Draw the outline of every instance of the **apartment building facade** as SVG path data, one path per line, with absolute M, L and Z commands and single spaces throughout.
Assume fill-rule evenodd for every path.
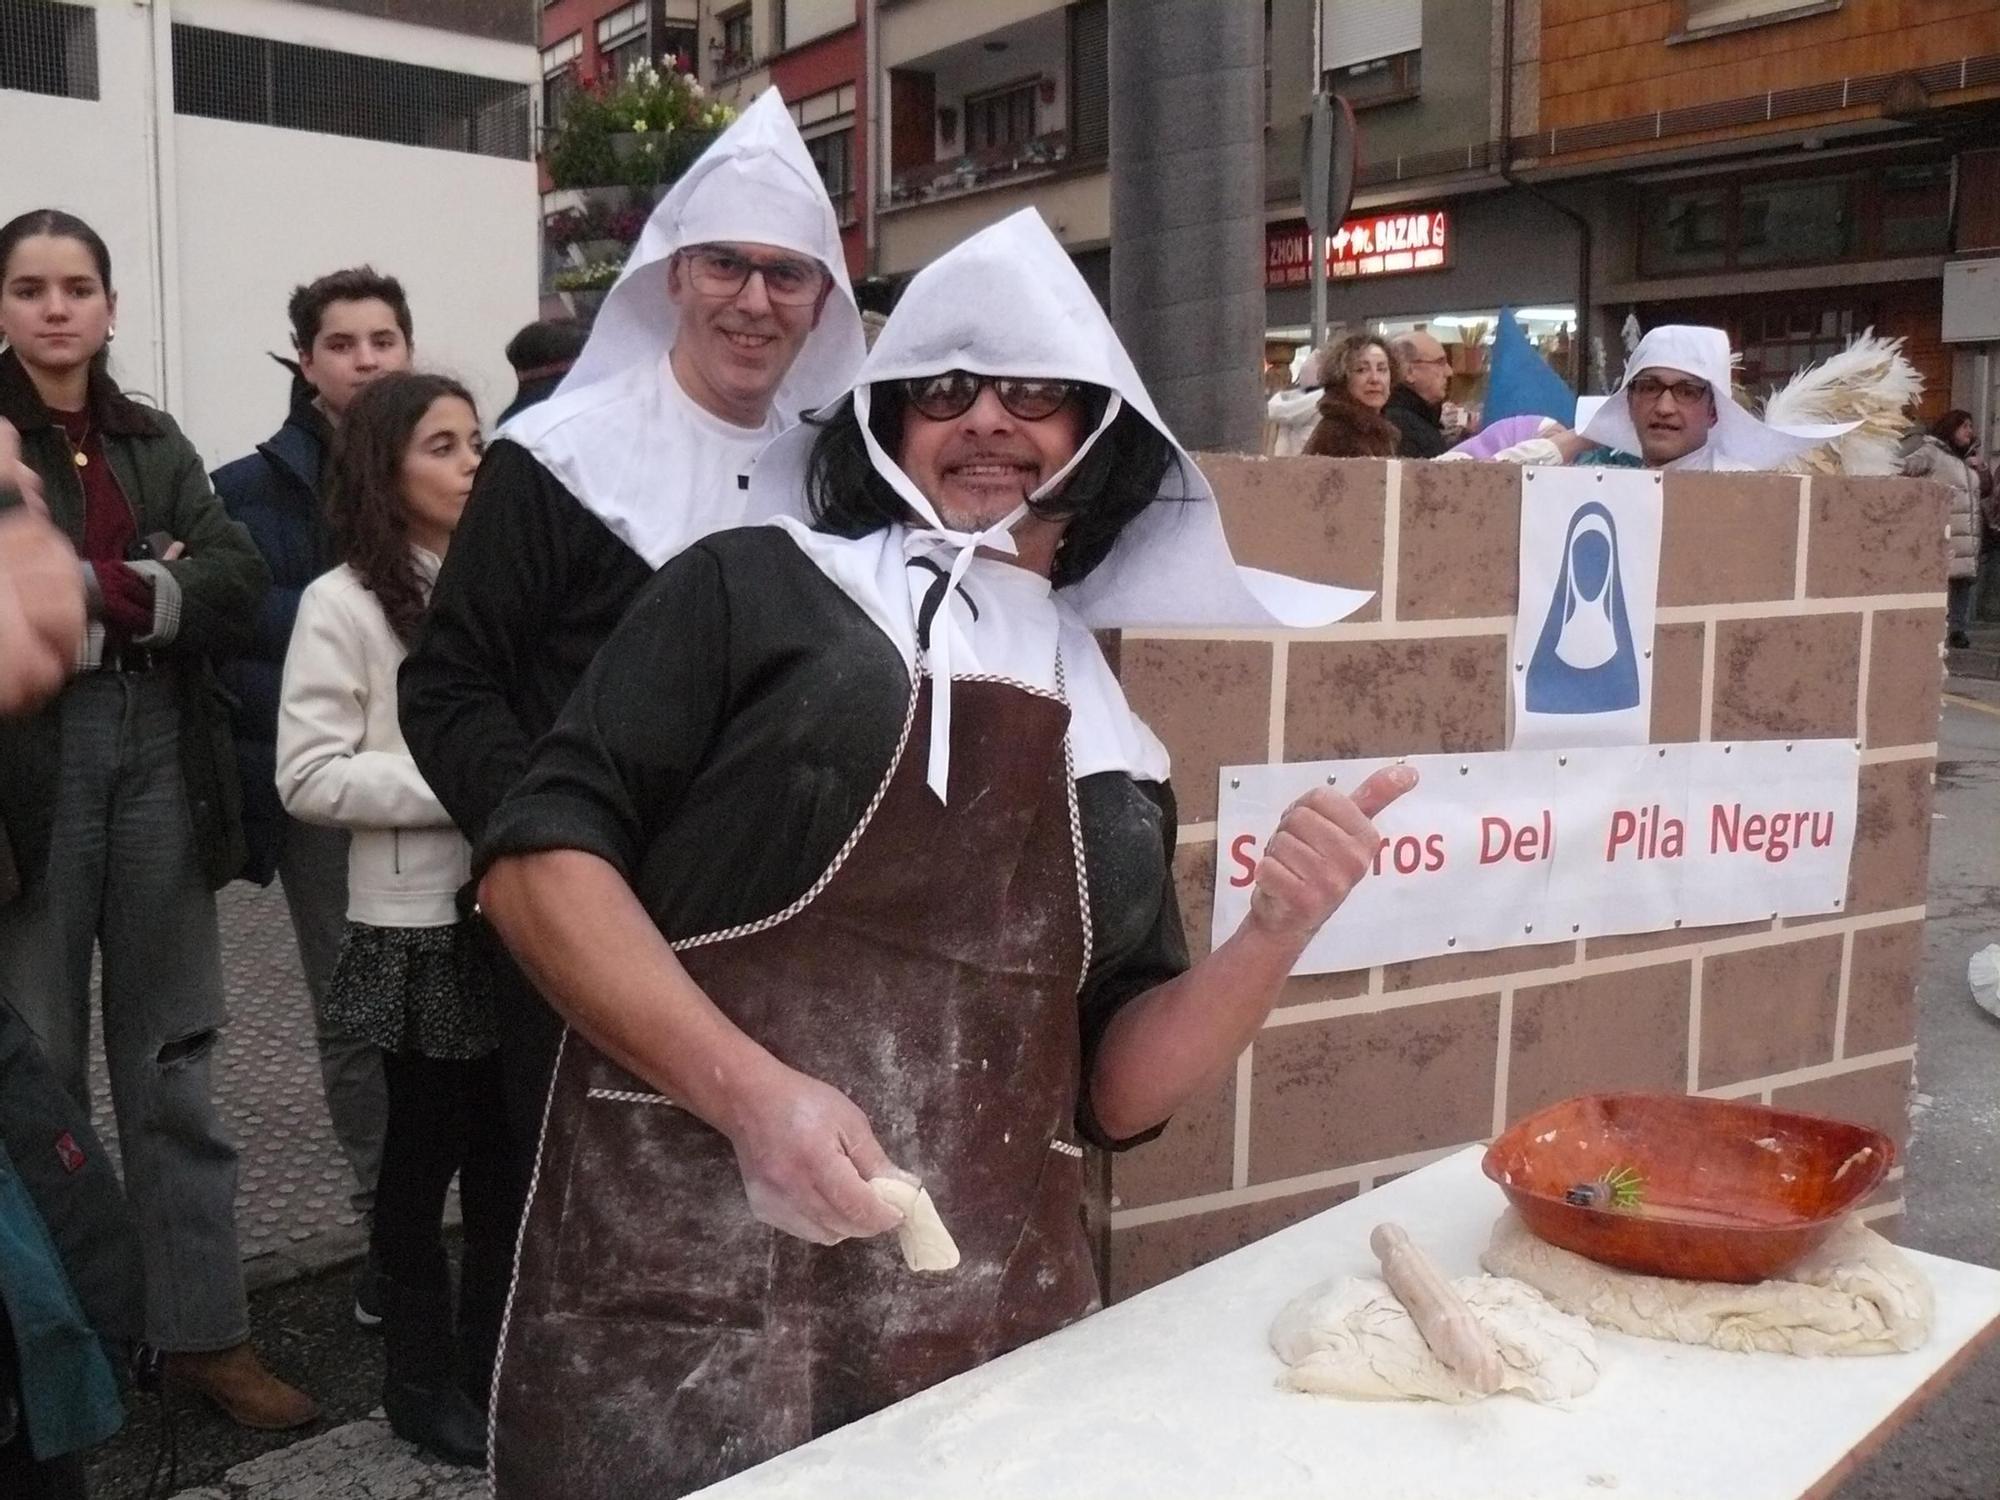
M 290 349 L 284 306 L 294 284 L 363 260 L 402 277 L 412 298 L 420 359 L 464 377 L 489 413 L 510 398 L 514 384 L 501 352 L 508 337 L 535 313 L 536 227 L 532 121 L 536 14 L 529 0 L 211 0 L 5 0 L 0 12 L 0 218 L 43 205 L 79 212 L 107 238 L 121 298 L 114 366 L 122 381 L 174 411 L 211 464 L 238 455 L 268 435 L 284 413 L 288 377 L 266 356 Z

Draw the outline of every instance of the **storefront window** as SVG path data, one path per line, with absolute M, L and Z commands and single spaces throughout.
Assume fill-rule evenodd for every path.
M 1826 308 L 1807 304 L 1765 309 L 1746 317 L 1742 325 L 1740 381 L 1746 389 L 1762 397 L 1799 371 L 1845 350 L 1860 327 L 1854 308 Z
M 1855 178 L 1837 177 L 1756 182 L 1743 185 L 1740 192 L 1740 220 L 1737 261 L 1745 266 L 1827 261 L 1848 258 L 1855 250 L 1855 216 L 1851 209 Z
M 1653 273 L 1710 269 L 1726 264 L 1728 198 L 1727 189 L 1698 189 L 1666 192 L 1648 198 L 1645 240 L 1647 269 Z

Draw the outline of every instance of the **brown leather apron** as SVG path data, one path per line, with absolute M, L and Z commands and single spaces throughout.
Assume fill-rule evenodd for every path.
M 926 678 L 914 693 L 896 757 L 868 813 L 821 879 L 787 911 L 734 930 L 674 942 L 681 963 L 730 1019 L 788 1064 L 842 1089 L 867 1116 L 890 1159 L 923 1177 L 964 1257 L 955 1272 L 921 1275 L 905 1269 L 892 1234 L 823 1248 L 771 1229 L 751 1217 L 729 1140 L 616 1067 L 572 1030 L 560 1054 L 526 1219 L 493 1406 L 492 1461 L 499 1500 L 674 1497 L 714 1482 L 1070 1323 L 1093 1308 L 1098 1293 L 1082 1218 L 1084 1168 L 1074 1129 L 1081 1068 L 1077 999 L 1090 948 L 1080 840 L 1061 700 L 1008 681 L 967 677 L 954 682 L 950 806 L 941 806 L 923 783 L 931 691 Z

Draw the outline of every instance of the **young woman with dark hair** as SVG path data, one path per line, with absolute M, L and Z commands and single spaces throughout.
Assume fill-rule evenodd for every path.
M 270 576 L 248 536 L 215 499 L 198 453 L 167 415 L 122 394 L 107 367 L 117 307 L 109 248 L 84 221 L 43 208 L 0 227 L 0 420 L 19 430 L 23 459 L 38 477 L 50 516 L 82 559 L 89 620 L 77 677 L 38 714 L 0 726 L 0 809 L 23 889 L 0 909 L 0 993 L 22 1014 L 72 1096 L 87 1103 L 92 951 L 101 955 L 103 1038 L 128 1190 L 144 1233 L 148 1340 L 168 1354 L 168 1378 L 202 1392 L 242 1425 L 284 1429 L 313 1419 L 314 1403 L 264 1370 L 252 1348 L 234 1215 L 237 1158 L 213 1107 L 211 1066 L 225 1013 L 214 891 L 236 874 L 244 857 L 238 791 L 214 661 L 242 648 Z
M 515 1194 L 508 1156 L 490 996 L 459 919 L 455 895 L 467 879 L 468 847 L 412 760 L 397 720 L 396 677 L 470 492 L 483 447 L 473 400 L 460 384 L 436 375 L 391 374 L 368 385 L 350 405 L 341 428 L 327 496 L 338 567 L 305 588 L 284 671 L 277 735 L 276 785 L 287 812 L 307 822 L 349 829 L 347 929 L 325 999 L 328 1021 L 382 1049 L 389 1110 L 371 1234 L 371 1256 L 380 1276 L 387 1368 L 383 1400 L 393 1431 L 447 1461 L 477 1465 L 485 1453 L 484 1399 L 509 1263 Z M 455 1338 L 441 1220 L 452 1177 L 460 1178 L 466 1238 L 459 1326 Z

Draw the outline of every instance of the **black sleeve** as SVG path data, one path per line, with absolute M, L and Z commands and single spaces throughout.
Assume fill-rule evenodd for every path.
M 570 580 L 572 530 L 565 511 L 579 503 L 518 443 L 495 442 L 481 463 L 468 504 L 448 551 L 420 630 L 399 674 L 399 719 L 407 744 L 423 776 L 465 836 L 476 843 L 497 806 L 525 770 L 533 737 L 518 719 L 509 690 L 563 603 Z
M 1140 912 L 1137 940 L 1113 944 L 1095 953 L 1081 995 L 1082 1079 L 1076 1124 L 1084 1139 L 1105 1150 L 1122 1151 L 1154 1139 L 1165 1129 L 1166 1121 L 1130 1138 L 1112 1139 L 1105 1133 L 1094 1114 L 1091 1087 L 1097 1053 L 1107 1028 L 1120 1009 L 1145 993 L 1189 970 L 1190 960 L 1172 871 L 1177 840 L 1177 806 L 1169 783 L 1130 782 L 1159 820 L 1157 846 L 1140 852 L 1141 861 L 1160 860 L 1143 874 L 1123 874 L 1111 869 L 1092 879 L 1094 928 L 1108 934 L 1121 925 L 1113 920 L 1097 920 L 1105 903 L 1119 898 L 1119 891 L 1144 892 L 1151 905 L 1150 921 Z
M 644 852 L 676 810 L 725 713 L 728 696 L 728 609 L 717 559 L 699 544 L 672 560 L 648 583 L 596 657 L 551 731 L 540 741 L 525 775 L 492 815 L 474 856 L 475 878 L 500 856 L 573 848 L 600 856 L 633 882 Z

